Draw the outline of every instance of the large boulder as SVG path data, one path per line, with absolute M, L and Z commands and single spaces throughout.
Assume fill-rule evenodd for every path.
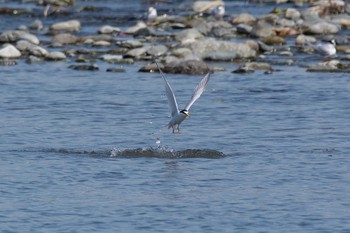
M 247 44 L 243 43 L 236 43 L 225 41 L 221 41 L 211 38 L 206 39 L 200 40 L 194 42 L 189 45 L 189 47 L 192 51 L 194 55 L 202 59 L 217 60 L 232 60 L 242 58 L 248 58 L 257 56 L 257 51 Z
M 199 74 L 197 75 L 204 74 L 210 72 L 210 69 L 206 63 L 202 61 L 194 60 L 185 60 L 187 61 L 174 62 L 167 64 L 166 63 L 164 67 L 164 71 L 165 73 L 184 74 L 192 74 L 190 75 Z

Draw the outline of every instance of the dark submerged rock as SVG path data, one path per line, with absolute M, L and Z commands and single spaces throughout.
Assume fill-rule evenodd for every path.
M 93 71 L 98 71 L 99 69 L 99 67 L 97 65 L 93 64 L 89 65 L 70 65 L 68 68 L 75 70 Z
M 183 74 L 198 75 L 205 74 L 211 71 L 211 70 L 205 62 L 196 60 L 188 60 L 186 61 L 175 62 L 167 64 L 166 64 L 163 70 L 166 73 Z

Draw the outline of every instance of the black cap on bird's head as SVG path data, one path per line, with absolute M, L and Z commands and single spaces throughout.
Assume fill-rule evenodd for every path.
M 184 109 L 185 110 L 181 110 L 180 113 L 184 114 L 186 117 L 190 117 L 188 110 Z
M 329 43 L 333 44 L 335 47 L 336 43 L 335 39 L 331 39 L 333 40 L 329 40 Z

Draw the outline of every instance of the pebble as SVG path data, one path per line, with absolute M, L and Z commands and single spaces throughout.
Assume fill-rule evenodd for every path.
M 26 63 L 30 64 L 34 64 L 39 63 L 43 61 L 42 58 L 31 55 L 26 59 Z
M 217 1 L 195 1 L 193 4 L 192 9 L 196 12 L 202 12 L 207 11 L 211 9 L 215 9 L 217 7 L 221 5 L 224 5 L 223 1 L 219 0 L 215 0 Z
M 86 36 L 81 39 L 84 41 L 88 40 L 97 41 L 105 41 L 112 42 L 113 40 L 113 36 L 111 35 L 105 34 L 101 34 L 99 35 L 92 35 Z
M 330 23 L 322 21 L 323 22 L 314 23 L 305 27 L 307 28 L 304 30 L 306 33 L 315 34 L 333 34 L 337 33 L 340 29 L 337 25 Z
M 228 61 L 241 58 L 248 58 L 257 56 L 257 51 L 253 49 L 248 44 L 242 43 L 235 43 L 226 41 L 222 41 L 211 38 L 206 38 L 208 39 L 199 40 L 190 44 L 189 47 L 192 51 L 194 55 L 202 59 L 207 59 L 221 61 Z
M 281 45 L 285 44 L 285 39 L 283 37 L 277 36 L 269 36 L 264 38 L 263 39 L 262 41 L 266 44 L 269 45 Z
M 43 29 L 44 27 L 42 21 L 41 21 L 37 19 L 35 20 L 31 23 L 28 25 L 28 28 L 32 30 L 36 30 L 39 31 Z
M 290 19 L 295 21 L 299 19 L 301 16 L 301 14 L 297 9 L 293 8 L 287 8 L 285 12 L 285 18 Z
M 133 64 L 134 62 L 134 60 L 130 58 L 125 58 L 121 55 L 105 54 L 100 57 L 101 61 L 102 60 L 112 64 Z
M 302 35 L 297 36 L 296 40 L 295 44 L 296 42 L 296 45 L 305 45 L 309 44 L 316 43 L 316 41 L 317 41 L 315 37 L 311 36 L 309 36 L 301 34 Z
M 65 60 L 67 58 L 65 54 L 63 52 L 57 51 L 53 51 L 55 52 L 50 52 L 46 58 L 47 60 L 52 61 L 58 61 Z
M 269 63 L 261 62 L 248 62 L 241 66 L 237 69 L 232 72 L 233 73 L 247 73 L 254 72 L 256 70 L 264 70 L 271 71 L 272 69 L 271 65 Z
M 253 28 L 253 27 L 247 24 L 240 24 L 236 26 L 237 33 L 249 35 L 252 32 Z
M 247 13 L 242 13 L 234 17 L 234 19 L 232 21 L 233 24 L 244 24 L 251 25 L 255 24 L 255 23 L 257 19 L 252 15 Z
M 124 57 L 129 57 L 137 59 L 140 59 L 141 57 L 141 56 L 145 55 L 149 47 L 140 47 L 142 48 L 138 48 L 132 49 L 127 52 Z
M 188 60 L 184 61 L 176 62 L 165 64 L 163 71 L 164 73 L 183 74 L 198 75 L 202 75 L 208 73 L 210 70 L 206 62 L 195 60 Z
M 58 34 L 53 37 L 51 42 L 52 44 L 67 45 L 72 44 L 76 44 L 81 41 L 81 39 L 74 35 L 67 33 L 60 33 L 62 34 Z
M 101 41 L 95 41 L 91 44 L 94 46 L 101 47 L 106 47 L 111 46 L 111 42 L 107 41 L 99 40 Z
M 335 60 L 332 60 L 320 63 L 319 63 L 315 65 L 310 65 L 307 70 L 309 72 L 345 72 L 343 71 L 349 72 L 349 65 L 346 65 L 339 62 L 341 61 Z
M 201 39 L 205 38 L 203 34 L 198 31 L 197 29 L 193 28 L 191 29 L 186 29 L 181 31 L 175 35 L 175 39 L 183 44 L 185 44 L 193 42 L 199 39 Z
M 164 55 L 168 50 L 166 46 L 162 45 L 153 45 L 155 46 L 151 46 L 147 51 L 147 54 L 151 56 L 156 56 L 156 57 Z
M 17 58 L 21 56 L 22 55 L 20 51 L 14 46 L 10 44 L 5 45 L 3 48 L 0 49 L 0 58 Z
M 99 68 L 96 64 L 93 64 L 89 65 L 70 65 L 68 68 L 75 70 L 79 70 L 92 71 L 98 71 L 99 69 Z
M 32 43 L 33 44 L 38 45 L 40 42 L 38 38 L 34 35 L 24 31 L 16 30 L 12 30 L 14 31 L 6 31 L 0 34 L 0 42 L 4 42 L 2 43 L 9 42 L 15 42 L 19 40 L 26 40 Z
M 111 26 L 109 25 L 105 25 L 101 27 L 98 31 L 98 33 L 103 34 L 110 34 L 117 33 L 121 31 L 120 28 Z
M 117 44 L 118 45 L 125 48 L 129 48 L 130 49 L 143 47 L 143 43 L 142 43 L 138 40 L 133 39 L 129 40 L 123 41 L 118 41 Z
M 272 36 L 276 36 L 276 33 L 273 26 L 270 24 L 264 21 L 259 21 L 253 28 L 251 32 L 251 35 L 257 37 L 263 38 Z
M 125 33 L 128 34 L 133 34 L 137 32 L 138 31 L 143 28 L 147 28 L 147 25 L 143 22 L 141 21 L 136 24 L 136 25 L 129 28 L 125 30 Z
M 55 31 L 61 31 L 72 32 L 76 32 L 80 31 L 80 27 L 81 27 L 80 21 L 76 20 L 71 20 L 67 21 L 56 23 L 50 26 L 50 30 Z
M 306 45 L 315 43 L 317 39 L 321 40 L 336 39 L 337 49 L 342 57 L 342 61 L 347 58 L 343 53 L 350 53 L 348 35 L 344 33 L 346 28 L 350 27 L 350 17 L 345 11 L 345 2 L 341 0 L 332 0 L 334 5 L 330 6 L 328 0 L 315 1 L 300 8 L 288 7 L 284 9 L 280 7 L 265 15 L 258 16 L 245 13 L 234 15 L 227 15 L 222 19 L 215 19 L 209 12 L 225 2 L 220 0 L 208 1 L 194 1 L 193 8 L 196 14 L 179 14 L 175 11 L 170 12 L 178 15 L 164 15 L 147 24 L 141 21 L 135 25 L 126 29 L 124 34 L 120 28 L 110 25 L 103 25 L 99 27 L 96 34 L 86 36 L 85 31 L 76 35 L 72 33 L 81 31 L 81 24 L 79 20 L 72 20 L 57 22 L 58 18 L 52 18 L 48 21 L 35 20 L 24 26 L 20 26 L 20 30 L 9 30 L 0 32 L 0 44 L 4 44 L 0 51 L 0 58 L 14 58 L 23 57 L 29 64 L 50 60 L 67 60 L 67 56 L 74 57 L 76 62 L 90 63 L 82 66 L 71 65 L 70 69 L 85 70 L 97 70 L 98 66 L 89 64 L 99 59 L 112 64 L 131 64 L 138 60 L 150 60 L 156 58 L 165 62 L 165 72 L 180 73 L 192 73 L 186 69 L 194 69 L 193 73 L 202 73 L 207 67 L 203 60 L 228 61 L 243 59 L 259 60 L 268 59 L 271 53 L 278 56 L 296 56 L 301 52 L 307 49 Z M 350 70 L 343 64 L 334 62 L 327 64 L 319 64 L 309 67 L 309 71 L 340 72 Z M 270 64 L 262 62 L 251 62 L 243 64 L 237 72 L 251 72 L 265 65 L 267 74 L 273 71 Z M 298 48 L 286 51 L 286 47 L 279 47 L 287 42 L 294 41 Z M 284 59 L 272 59 L 271 63 L 278 62 L 282 65 L 292 65 L 294 61 L 287 64 Z M 44 24 L 48 22 L 56 22 L 49 27 L 50 31 L 44 35 Z M 47 48 L 57 47 L 66 52 L 49 52 Z M 263 0 L 271 4 L 288 1 L 286 0 Z M 108 68 L 108 72 L 119 72 L 118 68 Z M 334 8 L 329 12 L 324 11 L 330 7 Z M 70 18 L 74 17 L 76 12 L 72 12 Z M 125 34 L 132 35 L 123 38 Z M 139 17 L 129 16 L 134 19 Z M 45 38 L 41 42 L 39 38 Z M 199 72 L 195 66 L 199 66 Z M 254 40 L 249 39 L 254 36 Z
M 122 68 L 107 68 L 106 71 L 109 72 L 122 73 L 126 72 L 126 70 Z

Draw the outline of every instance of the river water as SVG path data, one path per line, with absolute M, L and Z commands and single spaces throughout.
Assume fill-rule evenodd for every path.
M 233 63 L 211 64 L 226 67 L 229 71 L 213 73 L 206 91 L 191 109 L 191 118 L 185 120 L 180 134 L 174 134 L 164 127 L 169 121 L 169 112 L 162 79 L 158 73 L 137 73 L 142 63 L 124 66 L 126 73 L 105 73 L 106 64 L 96 61 L 101 70 L 94 72 L 69 70 L 67 62 L 59 62 L 29 65 L 21 61 L 15 66 L 1 67 L 0 91 L 0 230 L 4 232 L 350 232 L 350 186 L 349 139 L 350 93 L 349 74 L 308 73 L 299 66 L 281 66 L 279 71 L 268 75 L 258 72 L 243 75 L 230 73 L 238 65 Z M 188 100 L 201 76 L 166 75 L 174 90 L 181 108 Z

